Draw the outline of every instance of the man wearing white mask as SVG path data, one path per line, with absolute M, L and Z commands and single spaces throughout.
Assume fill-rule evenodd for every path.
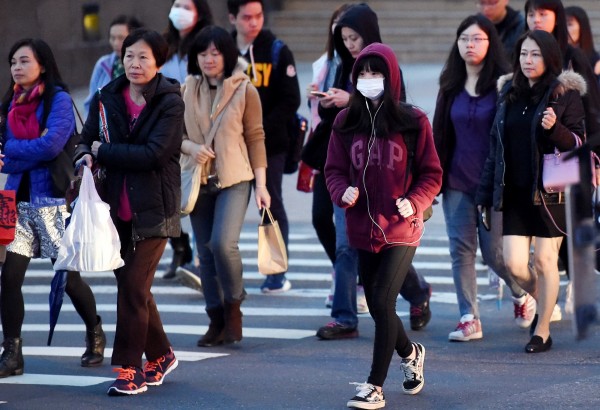
M 161 67 L 160 72 L 165 76 L 175 79 L 183 84 L 188 71 L 188 64 L 187 53 L 196 34 L 203 28 L 213 23 L 212 13 L 206 0 L 174 0 L 170 10 L 168 27 L 163 35 L 169 46 L 166 63 Z M 173 259 L 163 275 L 164 279 L 175 279 L 177 269 L 181 266 L 192 262 L 192 252 L 188 233 L 183 232 L 179 238 L 171 238 L 170 242 L 173 249 Z M 190 273 L 187 277 L 194 278 L 194 275 Z

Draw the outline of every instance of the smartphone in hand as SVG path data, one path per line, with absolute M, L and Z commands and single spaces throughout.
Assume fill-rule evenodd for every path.
M 489 208 L 485 207 L 483 207 L 481 214 L 481 220 L 482 224 L 487 231 L 490 231 L 491 227 L 490 222 Z
M 326 97 L 329 95 L 325 92 L 321 91 L 316 91 L 316 90 L 314 91 L 310 91 L 310 94 L 319 98 Z

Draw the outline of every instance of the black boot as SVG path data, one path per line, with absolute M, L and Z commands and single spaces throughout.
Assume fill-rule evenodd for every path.
M 187 233 L 182 232 L 179 238 L 170 238 L 170 242 L 173 249 L 173 258 L 171 263 L 169 267 L 165 272 L 162 279 L 171 279 L 175 277 L 177 268 L 191 262 L 192 260 L 192 250 L 190 245 L 189 236 Z
M 24 364 L 22 352 L 22 338 L 6 338 L 3 343 L 3 352 L 0 358 L 0 379 L 14 375 L 22 375 L 24 371 Z
M 219 306 L 218 308 L 206 309 L 207 314 L 210 319 L 210 323 L 208 329 L 206 333 L 202 338 L 198 340 L 197 345 L 201 347 L 210 347 L 219 345 L 223 343 L 224 339 L 225 320 L 224 319 L 224 311 L 223 307 Z
M 225 312 L 224 316 L 225 320 L 225 326 L 224 343 L 228 344 L 240 342 L 242 339 L 242 313 L 240 309 L 241 301 L 229 302 L 231 303 L 225 302 L 224 308 Z
M 101 316 L 97 316 L 97 324 L 91 331 L 87 330 L 85 339 L 86 345 L 86 350 L 81 358 L 81 367 L 94 367 L 102 364 L 104 357 L 104 351 L 106 343 L 106 338 L 102 328 Z

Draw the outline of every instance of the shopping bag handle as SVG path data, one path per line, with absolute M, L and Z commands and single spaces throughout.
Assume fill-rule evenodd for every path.
M 263 207 L 262 212 L 261 220 L 260 224 L 262 225 L 264 224 L 265 212 L 268 216 L 271 224 L 274 224 L 275 221 L 269 208 L 267 207 Z

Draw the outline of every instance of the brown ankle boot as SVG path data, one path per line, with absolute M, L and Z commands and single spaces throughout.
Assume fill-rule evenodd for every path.
M 228 344 L 240 342 L 242 339 L 242 313 L 240 309 L 241 301 L 236 301 L 232 302 L 225 302 L 224 308 L 225 312 L 224 316 L 225 320 L 225 326 L 224 343 Z
M 210 347 L 219 345 L 223 343 L 224 339 L 224 331 L 225 325 L 224 314 L 224 310 L 222 306 L 216 308 L 206 309 L 207 314 L 210 319 L 208 330 L 204 336 L 198 340 L 197 345 L 201 347 Z

